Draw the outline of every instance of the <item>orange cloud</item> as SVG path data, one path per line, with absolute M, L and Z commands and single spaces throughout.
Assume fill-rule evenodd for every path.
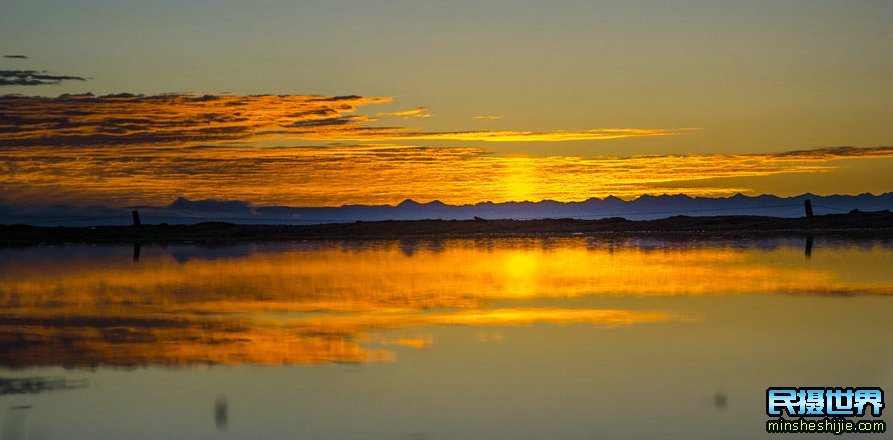
M 409 198 L 419 201 L 439 200 L 451 204 L 532 200 L 574 201 L 610 195 L 632 197 L 653 192 L 707 196 L 724 196 L 748 190 L 742 187 L 697 185 L 700 180 L 736 177 L 770 176 L 787 173 L 820 173 L 834 170 L 838 159 L 893 157 L 893 147 L 828 149 L 776 154 L 607 157 L 554 156 L 550 157 L 503 157 L 481 148 L 433 148 L 391 145 L 311 147 L 258 147 L 231 145 L 225 146 L 164 149 L 132 146 L 109 148 L 7 147 L 0 150 L 0 186 L 7 201 L 30 202 L 78 202 L 83 204 L 136 205 L 165 205 L 177 198 L 240 200 L 262 205 L 337 206 L 344 204 L 393 204 Z
M 330 130 L 335 127 L 358 127 L 370 119 L 352 114 L 359 106 L 389 102 L 389 98 L 367 98 L 356 96 L 327 97 L 294 95 L 290 96 L 227 96 L 174 94 L 153 96 L 123 94 L 96 97 L 89 95 L 62 95 L 56 98 L 7 95 L 0 98 L 0 146 L 67 146 L 137 145 L 158 146 L 257 140 L 278 132 L 309 132 Z
M 496 120 L 501 119 L 504 117 L 501 115 L 475 115 L 477 116 L 472 116 L 472 119 L 483 119 Z
M 390 102 L 390 98 L 350 96 L 335 97 L 291 95 L 229 96 L 175 94 L 152 96 L 122 94 L 96 97 L 92 95 L 63 95 L 55 98 L 7 95 L 0 97 L 0 146 L 105 146 L 114 145 L 177 146 L 233 142 L 254 142 L 271 138 L 291 139 L 372 141 L 425 139 L 430 140 L 465 140 L 495 142 L 547 142 L 610 139 L 645 136 L 665 136 L 685 133 L 691 129 L 651 129 L 613 128 L 567 131 L 479 131 L 433 132 L 414 131 L 404 127 L 376 127 L 367 125 L 374 118 L 354 114 L 359 106 Z M 385 113 L 379 115 L 425 118 L 431 116 L 423 106 L 415 109 Z
M 770 176 L 787 173 L 816 173 L 834 170 L 833 159 L 893 157 L 890 147 L 807 150 L 775 154 L 612 157 L 555 156 L 547 157 L 503 157 L 481 148 L 440 148 L 394 145 L 356 145 L 283 147 L 266 145 L 290 139 L 369 142 L 420 141 L 509 142 L 556 142 L 678 135 L 693 129 L 617 128 L 546 131 L 467 131 L 433 132 L 369 125 L 374 119 L 356 113 L 361 106 L 390 102 L 390 98 L 347 96 L 225 96 L 179 94 L 148 96 L 122 94 L 98 97 L 91 95 L 63 95 L 58 97 L 0 96 L 0 187 L 5 202 L 66 202 L 114 205 L 165 205 L 177 198 L 239 200 L 262 205 L 335 206 L 346 204 L 393 204 L 409 198 L 419 201 L 439 200 L 452 204 L 553 199 L 566 202 L 606 196 L 632 197 L 653 192 L 699 196 L 721 196 L 749 190 L 745 187 L 695 183 L 711 179 Z M 388 114 L 408 117 L 427 114 L 423 107 Z

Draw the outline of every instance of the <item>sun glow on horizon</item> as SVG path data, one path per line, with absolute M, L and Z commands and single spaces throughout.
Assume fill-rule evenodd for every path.
M 178 198 L 238 200 L 256 205 L 335 206 L 354 204 L 395 204 L 407 199 L 425 202 L 435 200 L 454 205 L 495 202 L 552 200 L 566 202 L 613 196 L 628 199 L 650 193 L 716 197 L 751 191 L 739 179 L 827 173 L 841 168 L 832 161 L 850 159 L 893 158 L 893 147 L 857 148 L 847 147 L 758 154 L 633 155 L 629 156 L 500 154 L 479 144 L 508 143 L 600 142 L 611 139 L 680 136 L 697 130 L 689 128 L 606 128 L 540 131 L 519 130 L 437 131 L 371 125 L 376 119 L 357 113 L 360 107 L 391 102 L 391 98 L 352 96 L 276 95 L 253 96 L 176 94 L 149 96 L 123 94 L 106 96 L 64 95 L 54 98 L 9 95 L 0 98 L 0 185 L 4 192 L 1 202 L 121 206 L 138 205 L 165 205 Z M 425 106 L 407 110 L 380 112 L 378 116 L 425 119 L 432 114 Z M 413 141 L 428 143 L 448 142 L 446 146 L 396 144 Z M 333 141 L 328 145 L 295 145 L 291 142 Z M 347 139 L 357 144 L 341 144 Z
M 473 204 L 484 201 L 496 202 L 553 200 L 563 202 L 608 197 L 633 198 L 646 194 L 686 194 L 692 196 L 728 196 L 750 190 L 733 179 L 794 175 L 808 175 L 834 172 L 841 166 L 834 161 L 893 158 L 893 148 L 810 150 L 777 154 L 603 157 L 552 156 L 548 157 L 502 156 L 480 148 L 438 148 L 397 145 L 368 145 L 313 147 L 260 147 L 231 145 L 223 146 L 161 149 L 132 146 L 109 148 L 6 147 L 0 151 L 0 183 L 7 203 L 77 203 L 85 205 L 165 205 L 178 198 L 236 200 L 258 205 L 337 206 L 348 204 L 396 204 L 407 199 L 423 202 L 438 200 L 451 205 Z

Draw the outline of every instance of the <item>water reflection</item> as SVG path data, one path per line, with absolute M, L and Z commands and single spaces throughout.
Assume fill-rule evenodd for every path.
M 218 364 L 312 364 L 336 362 L 358 363 L 395 360 L 395 346 L 425 349 L 435 342 L 423 329 L 438 325 L 513 326 L 546 323 L 586 323 L 612 327 L 692 318 L 657 309 L 637 310 L 553 302 L 570 298 L 696 296 L 734 293 L 787 294 L 890 295 L 893 291 L 893 275 L 885 268 L 893 253 L 888 242 L 828 245 L 808 239 L 804 259 L 803 240 L 746 242 L 701 241 L 676 243 L 652 240 L 572 239 L 504 239 L 403 242 L 322 242 L 280 245 L 253 244 L 219 248 L 139 246 L 68 246 L 0 250 L 0 365 L 13 368 L 56 365 L 67 367 Z M 381 329 L 417 329 L 419 334 L 394 339 Z
M 218 431 L 225 431 L 227 427 L 228 421 L 228 403 L 226 397 L 220 396 L 222 397 L 218 397 L 215 403 L 214 413 L 215 419 L 215 425 Z
M 16 405 L 10 407 L 7 411 L 3 420 L 2 436 L 0 436 L 0 439 L 7 440 L 18 440 L 25 439 L 27 431 L 26 426 L 26 419 L 31 409 L 31 405 Z
M 47 392 L 85 388 L 89 383 L 85 380 L 73 380 L 62 377 L 10 377 L 8 378 L 0 377 L 0 395 L 37 394 Z

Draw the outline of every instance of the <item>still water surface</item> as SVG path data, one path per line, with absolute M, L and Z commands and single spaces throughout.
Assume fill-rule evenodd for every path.
M 497 239 L 400 242 L 318 242 L 238 245 L 222 247 L 80 245 L 0 249 L 0 415 L 2 439 L 300 438 L 305 439 L 499 439 L 780 438 L 765 433 L 765 388 L 772 386 L 878 386 L 893 391 L 893 269 L 893 243 L 886 241 L 817 241 L 806 250 L 800 238 L 756 242 L 569 239 Z

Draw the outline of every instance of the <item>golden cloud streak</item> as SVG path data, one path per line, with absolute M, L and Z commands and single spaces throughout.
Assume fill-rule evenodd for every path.
M 377 114 L 377 116 L 382 117 L 390 116 L 393 117 L 402 117 L 407 120 L 409 117 L 426 118 L 432 117 L 433 115 L 429 113 L 429 109 L 420 106 L 414 109 L 405 110 L 392 112 L 382 112 Z
M 786 173 L 815 173 L 831 171 L 837 166 L 830 161 L 842 159 L 893 157 L 893 148 L 841 148 L 772 154 L 608 157 L 553 156 L 549 157 L 502 157 L 480 148 L 431 148 L 389 145 L 302 147 L 263 147 L 229 146 L 162 149 L 131 146 L 110 148 L 9 147 L 0 150 L 0 184 L 6 201 L 43 202 L 77 202 L 87 204 L 136 204 L 165 205 L 177 198 L 241 200 L 263 205 L 334 206 L 345 204 L 393 204 L 409 198 L 419 201 L 439 200 L 451 204 L 532 200 L 576 201 L 592 197 L 618 196 L 631 197 L 653 192 L 707 196 L 730 195 L 748 188 L 692 185 L 699 180 L 738 177 L 768 176 Z
M 550 142 L 611 139 L 646 136 L 665 136 L 682 134 L 692 129 L 661 129 L 611 128 L 569 131 L 489 131 L 421 132 L 402 127 L 377 127 L 368 125 L 374 118 L 354 114 L 359 106 L 390 102 L 391 98 L 350 96 L 338 97 L 292 95 L 230 96 L 174 94 L 151 96 L 123 94 L 97 97 L 92 95 L 63 95 L 55 98 L 8 95 L 0 97 L 0 146 L 83 146 L 128 145 L 160 146 L 231 142 L 254 142 L 270 138 L 292 138 L 314 140 L 336 140 L 371 141 L 406 139 L 449 140 L 468 140 L 494 142 Z M 388 116 L 427 118 L 431 116 L 426 107 L 378 114 Z
M 365 142 L 372 141 L 384 141 L 401 139 L 410 140 L 450 140 L 496 142 L 556 142 L 594 140 L 604 140 L 637 137 L 672 136 L 698 130 L 693 128 L 666 129 L 605 128 L 607 129 L 575 130 L 563 130 L 539 132 L 529 131 L 468 131 L 446 132 L 408 132 L 392 131 L 376 132 L 375 130 L 363 131 L 335 130 L 301 134 L 302 138 L 314 140 L 348 140 Z

